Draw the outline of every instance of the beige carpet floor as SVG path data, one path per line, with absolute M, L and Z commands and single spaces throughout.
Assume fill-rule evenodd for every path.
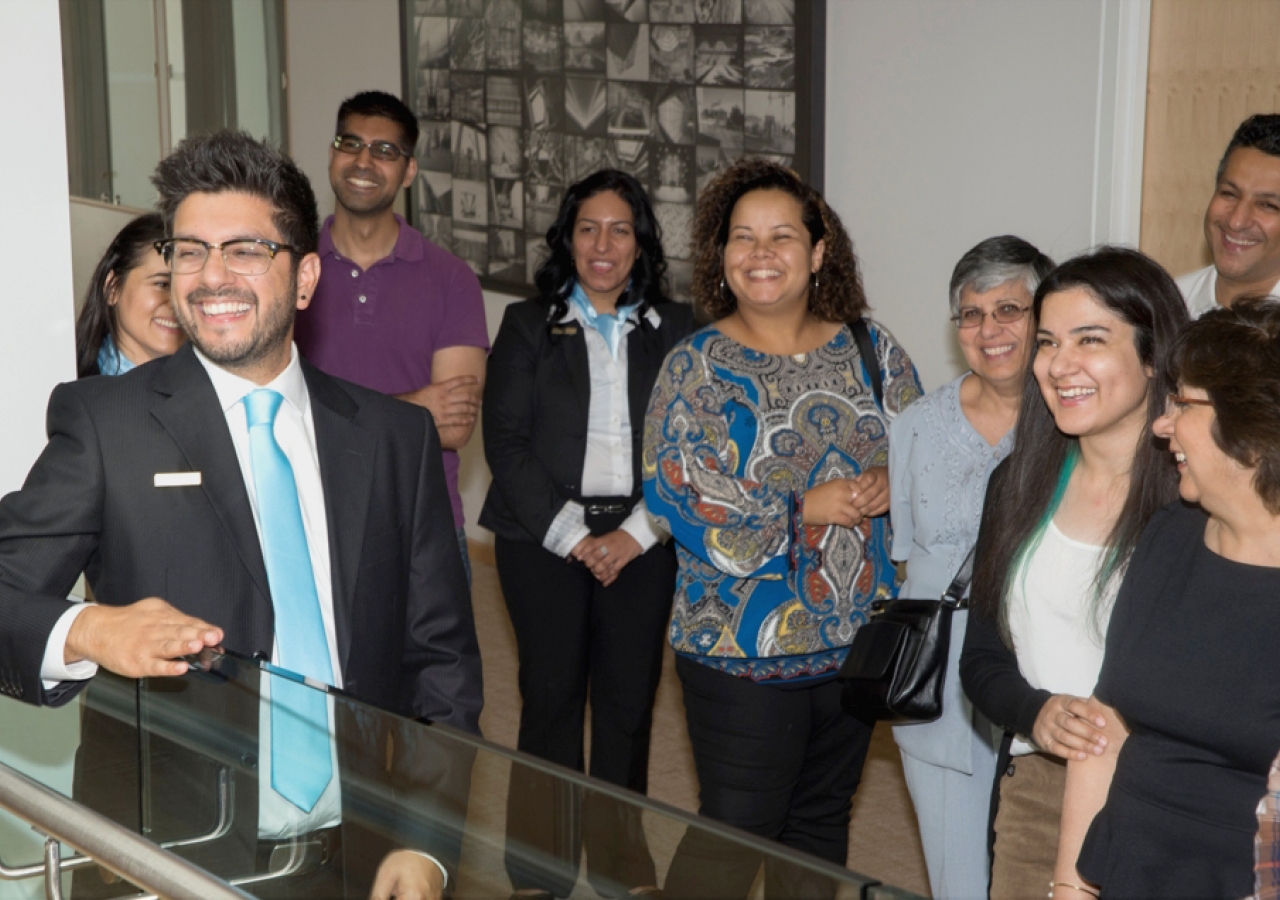
M 927 897 L 928 886 L 919 840 L 898 754 L 887 726 L 877 728 L 861 785 L 854 800 L 848 862 L 849 869 Z M 514 638 L 490 555 L 478 547 L 473 554 L 473 601 L 484 667 L 485 707 L 480 723 L 486 739 L 507 747 L 515 747 L 519 718 L 519 696 L 516 679 L 517 659 Z M 480 759 L 473 774 L 473 787 L 458 898 L 504 898 L 510 889 L 502 865 L 506 787 L 510 769 L 506 762 L 489 756 Z M 686 811 L 697 812 L 697 785 L 684 719 L 684 710 L 672 655 L 668 649 L 655 709 L 649 785 L 650 797 Z M 645 826 L 661 879 L 684 827 L 659 816 L 646 816 Z M 596 895 L 582 878 L 572 897 L 588 900 Z

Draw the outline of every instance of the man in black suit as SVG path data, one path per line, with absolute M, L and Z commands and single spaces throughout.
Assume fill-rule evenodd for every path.
M 275 624 L 283 615 L 264 535 L 261 488 L 255 488 L 249 396 L 264 386 L 284 397 L 271 429 L 295 477 L 294 519 L 301 516 L 332 683 L 374 706 L 476 732 L 482 699 L 480 663 L 469 596 L 455 538 L 436 429 L 426 411 L 324 375 L 300 359 L 292 341 L 294 315 L 309 302 L 319 277 L 317 204 L 305 175 L 285 156 L 243 134 L 222 133 L 187 139 L 154 175 L 170 239 L 161 248 L 172 269 L 172 303 L 190 343 L 179 352 L 120 377 L 91 379 L 55 388 L 48 410 L 49 442 L 20 490 L 0 500 L 0 691 L 28 702 L 53 705 L 68 701 L 100 666 L 129 678 L 184 674 L 183 656 L 220 645 L 248 656 L 279 661 L 296 637 Z M 445 870 L 424 857 L 394 853 L 374 896 L 439 896 Z M 333 813 L 322 797 L 314 809 L 291 810 L 306 825 L 333 826 Z M 83 570 L 98 603 L 74 606 L 64 598 Z M 289 800 L 277 794 L 268 802 L 288 809 Z M 258 839 L 268 813 L 260 812 Z

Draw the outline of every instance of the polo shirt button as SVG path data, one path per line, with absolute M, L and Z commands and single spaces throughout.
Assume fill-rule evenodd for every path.
M 353 269 L 351 273 L 351 274 L 353 278 L 357 278 L 358 276 L 358 270 L 354 269 Z
M 367 302 L 367 298 L 365 295 L 361 295 L 358 299 L 359 303 L 363 304 Z

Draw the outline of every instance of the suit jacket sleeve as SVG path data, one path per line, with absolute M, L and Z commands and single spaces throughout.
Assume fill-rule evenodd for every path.
M 404 682 L 407 704 L 414 715 L 479 734 L 479 716 L 483 701 L 482 674 L 472 606 L 460 555 L 444 476 L 439 438 L 430 416 L 424 410 L 422 418 L 425 431 L 416 496 L 413 503 Z
M 960 664 L 960 675 L 965 692 L 975 707 L 994 723 L 1009 732 L 1030 736 L 1040 710 L 1052 694 L 1048 691 L 1034 688 L 1021 673 L 1015 652 L 1004 643 L 995 619 L 974 609 L 970 614 Z M 981 558 L 1000 502 L 998 498 L 1006 464 L 1002 464 L 993 473 L 988 485 L 976 548 L 976 558 Z M 992 607 L 977 597 L 971 597 L 971 603 L 978 601 L 979 609 Z
M 45 692 L 39 675 L 47 640 L 58 618 L 69 608 L 68 594 L 95 552 L 101 527 L 103 489 L 102 464 L 94 426 L 81 397 L 68 385 L 59 385 L 52 394 L 47 411 L 48 442 L 26 479 L 22 489 L 0 499 L 0 692 L 29 703 L 57 705 L 68 701 L 85 683 L 67 682 Z
M 541 541 L 568 498 L 558 490 L 554 479 L 534 453 L 533 442 L 537 375 L 541 355 L 547 352 L 544 323 L 534 314 L 542 308 L 523 304 L 514 304 L 507 309 L 489 357 L 483 401 L 483 437 L 486 460 L 491 471 L 494 485 L 511 513 L 524 529 Z

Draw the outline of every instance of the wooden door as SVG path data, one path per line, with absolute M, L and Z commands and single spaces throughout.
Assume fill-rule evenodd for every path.
M 1176 276 L 1212 262 L 1203 237 L 1203 215 L 1213 190 L 1218 162 L 1235 128 L 1251 114 L 1280 112 L 1280 0 L 1152 0 L 1150 47 L 1145 132 L 1140 247 Z

